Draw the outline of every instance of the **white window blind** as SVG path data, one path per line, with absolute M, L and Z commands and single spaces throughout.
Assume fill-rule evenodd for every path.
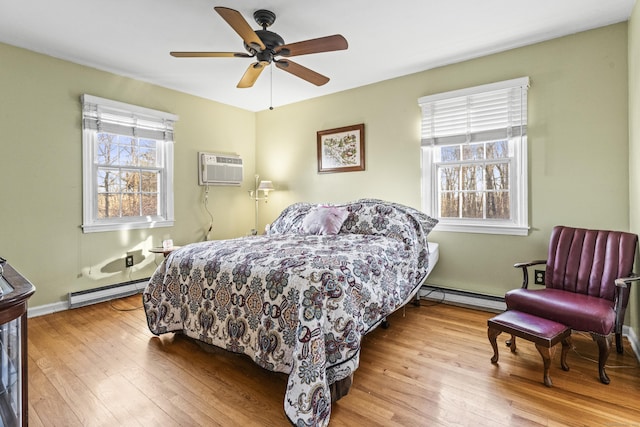
M 527 91 L 529 84 L 528 77 L 516 79 L 423 97 L 418 100 L 422 110 L 422 146 L 433 145 L 456 144 L 488 141 L 526 135 L 527 115 Z
M 88 129 L 122 135 L 168 141 L 173 141 L 173 124 L 179 118 L 175 115 L 164 112 L 131 105 L 85 94 L 82 98 L 83 108 L 83 129 Z

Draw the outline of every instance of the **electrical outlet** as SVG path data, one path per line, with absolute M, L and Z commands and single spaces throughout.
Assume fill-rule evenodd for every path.
M 545 270 L 535 270 L 534 275 L 534 284 L 540 285 L 544 285 L 545 281 Z
M 134 264 L 134 260 L 133 255 L 127 255 L 125 259 L 125 264 L 126 268 L 132 267 Z

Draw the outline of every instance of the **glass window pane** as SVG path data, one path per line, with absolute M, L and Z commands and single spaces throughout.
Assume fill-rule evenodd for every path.
M 463 156 L 463 160 L 482 160 L 485 158 L 484 153 L 484 143 L 477 143 L 475 144 L 465 144 L 462 146 Z
M 139 141 L 139 145 L 142 149 L 143 148 L 151 149 L 155 151 L 157 146 L 157 141 L 155 140 L 140 138 Z
M 120 183 L 119 178 L 119 174 L 118 170 L 114 169 L 98 168 L 97 173 L 97 182 L 98 192 L 101 193 L 109 192 L 110 193 L 116 193 L 121 191 Z
M 509 190 L 509 175 L 510 163 L 499 163 L 497 164 L 488 164 L 486 167 L 486 186 L 487 190 Z
M 147 216 L 154 216 L 159 214 L 158 209 L 158 198 L 157 194 L 142 194 L 142 215 Z
M 480 166 L 462 166 L 462 190 L 482 191 L 484 186 L 483 179 L 483 168 Z
M 440 167 L 438 173 L 439 171 L 440 190 L 443 191 L 459 190 L 459 181 L 460 167 L 454 166 L 449 167 Z
M 119 164 L 122 165 L 134 165 L 134 166 L 138 164 L 138 152 L 137 147 L 135 143 L 135 139 L 127 137 L 121 137 L 120 140 L 121 141 L 119 153 Z
M 140 172 L 136 171 L 122 171 L 121 175 L 121 179 L 123 187 L 122 191 L 127 193 L 136 192 L 140 192 Z
M 447 192 L 440 194 L 440 217 L 453 218 L 459 217 L 459 192 Z
M 139 152 L 138 164 L 141 166 L 156 166 L 156 151 L 157 150 L 143 147 L 140 147 Z
M 487 218 L 496 219 L 510 219 L 510 196 L 508 192 L 500 191 L 502 192 L 493 192 L 487 193 Z
M 140 216 L 140 194 L 128 194 L 126 193 L 122 195 L 122 216 Z
M 460 148 L 459 144 L 454 146 L 444 146 L 439 149 L 440 155 L 440 161 L 445 162 L 451 162 L 460 160 Z
M 496 159 L 509 158 L 509 145 L 507 140 L 503 140 L 501 141 L 491 142 L 486 144 L 486 159 Z
M 111 134 L 102 133 L 98 133 L 97 136 L 95 159 L 98 164 L 105 165 L 110 165 L 117 164 L 117 144 L 115 144 L 115 140 L 116 136 Z
M 483 193 L 477 192 L 473 192 L 469 193 L 463 193 L 462 198 L 462 218 L 483 218 Z
M 158 172 L 151 172 L 143 171 L 142 174 L 141 191 L 148 193 L 158 193 Z
M 119 195 L 115 194 L 99 194 L 97 200 L 98 206 L 98 218 L 101 219 L 119 217 L 120 215 L 120 202 Z

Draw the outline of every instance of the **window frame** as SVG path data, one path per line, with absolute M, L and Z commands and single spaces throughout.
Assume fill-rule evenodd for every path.
M 423 112 L 421 119 L 422 125 L 421 164 L 421 181 L 422 209 L 431 216 L 439 220 L 438 231 L 515 235 L 524 236 L 529 233 L 528 214 L 528 169 L 526 123 L 528 77 L 516 79 L 447 92 L 423 97 L 418 100 Z M 438 169 L 435 162 L 435 150 L 443 146 L 462 145 L 469 143 L 497 141 L 507 139 L 510 149 L 513 153 L 510 157 L 509 185 L 510 201 L 510 219 L 471 218 L 457 218 L 439 217 L 439 206 L 440 202 L 439 191 Z M 519 134 L 503 137 L 486 138 L 479 140 L 472 140 L 473 132 L 467 133 L 463 141 L 457 136 L 448 136 L 450 142 L 436 142 L 438 136 L 425 131 L 425 107 L 428 103 L 438 101 L 470 96 L 510 88 L 521 88 L 523 93 L 523 124 L 521 124 Z M 472 164 L 461 159 L 459 163 Z M 491 163 L 486 157 L 483 161 Z
M 179 119 L 177 115 L 85 94 L 81 98 L 83 108 L 82 133 L 83 181 L 83 220 L 82 229 L 84 233 L 139 229 L 148 229 L 160 227 L 170 227 L 174 225 L 174 192 L 173 188 L 174 168 L 174 158 L 173 123 Z M 156 141 L 156 146 L 163 158 L 163 165 L 148 168 L 159 171 L 158 191 L 159 215 L 98 218 L 98 165 L 96 156 L 98 133 L 106 133 Z M 117 129 L 125 128 L 134 135 L 123 133 Z M 128 169 L 122 165 L 117 165 L 118 169 Z M 129 169 L 140 170 L 139 165 Z M 139 122 L 145 125 L 135 126 Z M 156 136 L 163 134 L 162 139 Z

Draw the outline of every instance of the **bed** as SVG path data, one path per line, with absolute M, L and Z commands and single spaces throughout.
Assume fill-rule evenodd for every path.
M 172 332 L 181 333 L 203 343 L 250 356 L 257 365 L 269 370 L 289 374 L 284 404 L 286 415 L 294 425 L 326 426 L 330 419 L 332 393 L 344 394 L 337 385 L 349 384 L 358 366 L 361 338 L 376 327 L 390 314 L 414 298 L 433 265 L 430 261 L 438 252 L 430 252 L 427 237 L 438 221 L 415 209 L 394 203 L 369 198 L 339 205 L 318 205 L 298 202 L 286 208 L 262 235 L 221 241 L 209 241 L 187 245 L 169 254 L 152 276 L 142 296 L 149 330 L 156 335 Z

